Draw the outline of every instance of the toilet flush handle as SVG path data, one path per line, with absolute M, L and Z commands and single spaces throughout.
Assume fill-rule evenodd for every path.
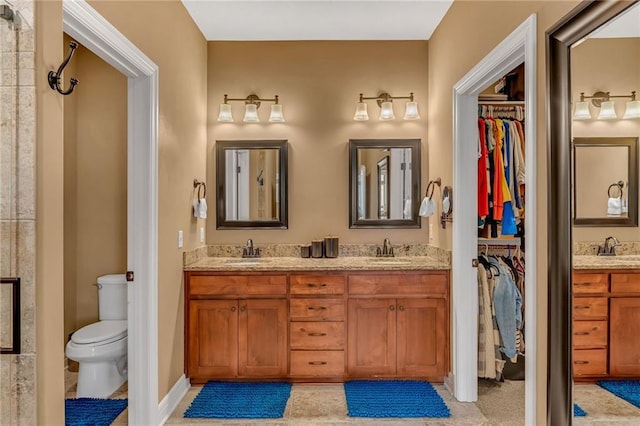
M 102 284 L 98 283 L 94 283 L 96 284 L 92 284 L 95 286 L 99 289 L 102 289 Z

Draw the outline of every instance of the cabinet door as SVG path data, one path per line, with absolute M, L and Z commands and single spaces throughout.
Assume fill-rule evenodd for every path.
M 441 378 L 445 375 L 446 335 L 445 303 L 443 299 L 398 299 L 397 304 L 397 372 L 399 376 L 416 376 Z
M 640 297 L 611 298 L 610 315 L 610 373 L 613 375 L 640 375 L 640 334 Z
M 238 369 L 238 316 L 236 300 L 194 300 L 189 302 L 190 307 L 188 344 L 189 357 L 188 370 L 187 374 L 191 377 L 196 378 L 225 377 L 236 377 Z
M 257 300 L 239 300 L 239 324 L 238 345 L 239 349 L 238 364 L 239 375 L 247 377 L 286 377 L 287 371 L 287 301 L 282 299 L 271 299 Z
M 396 371 L 396 299 L 350 299 L 348 303 L 348 362 L 347 371 L 349 376 L 375 376 L 394 375 Z

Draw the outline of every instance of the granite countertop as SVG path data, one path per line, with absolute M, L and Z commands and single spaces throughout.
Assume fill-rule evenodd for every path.
M 234 257 L 205 257 L 184 267 L 184 271 L 240 271 L 244 272 L 257 271 L 311 271 L 315 270 L 324 271 L 378 270 L 392 271 L 405 270 L 450 270 L 450 264 L 434 257 L 426 256 L 378 257 L 350 256 L 349 257 L 325 258 L 277 257 L 246 258 Z
M 625 255 L 607 256 L 585 255 L 573 255 L 573 268 L 578 269 L 640 269 L 640 255 Z

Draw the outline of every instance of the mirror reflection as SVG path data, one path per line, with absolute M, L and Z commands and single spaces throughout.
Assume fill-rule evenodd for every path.
M 351 227 L 419 227 L 419 219 L 417 215 L 417 208 L 419 189 L 419 140 L 350 140 L 351 176 Z
M 261 228 L 286 227 L 286 179 L 286 145 L 286 141 L 218 141 L 217 149 L 218 201 L 217 205 L 218 229 L 241 227 Z

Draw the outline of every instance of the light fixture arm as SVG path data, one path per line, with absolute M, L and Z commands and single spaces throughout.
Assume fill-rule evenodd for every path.
M 376 100 L 379 106 L 381 106 L 382 102 L 392 102 L 393 99 L 407 99 L 412 102 L 414 101 L 414 93 L 411 91 L 409 96 L 392 96 L 386 92 L 381 92 L 378 96 L 372 97 L 366 97 L 360 92 L 359 102 L 361 103 L 365 100 Z
M 255 94 L 251 94 L 245 98 L 229 98 L 225 93 L 223 103 L 226 104 L 230 101 L 242 101 L 246 104 L 255 104 L 256 108 L 260 108 L 261 102 L 274 102 L 275 104 L 279 104 L 279 96 L 275 94 L 274 98 L 261 98 Z
M 584 102 L 586 98 L 587 99 L 591 99 L 591 103 L 596 107 L 601 107 L 602 102 L 608 101 L 613 98 L 630 98 L 632 102 L 636 100 L 636 91 L 632 91 L 630 95 L 611 95 L 610 92 L 597 91 L 591 96 L 585 96 L 584 92 L 580 92 L 580 102 Z

